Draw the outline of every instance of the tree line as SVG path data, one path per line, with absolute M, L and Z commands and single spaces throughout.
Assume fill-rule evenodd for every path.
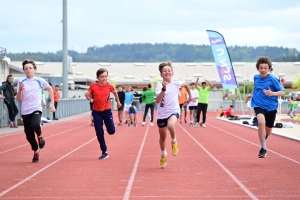
M 88 47 L 86 53 L 80 53 L 69 49 L 68 54 L 73 58 L 73 62 L 158 62 L 170 60 L 173 62 L 213 62 L 214 60 L 210 45 L 177 44 L 165 43 L 158 43 L 154 44 L 146 43 L 137 43 L 133 44 L 120 44 L 106 45 L 102 47 L 94 46 Z M 269 56 L 273 61 L 282 62 L 287 62 L 300 61 L 300 53 L 294 48 L 287 48 L 275 46 L 260 46 L 256 47 L 248 46 L 229 46 L 228 49 L 232 62 L 255 62 L 259 56 Z M 7 57 L 10 57 L 12 61 L 21 61 L 25 59 L 30 59 L 43 62 L 62 62 L 62 51 L 58 51 L 54 53 L 50 52 L 45 53 L 41 52 L 8 53 Z

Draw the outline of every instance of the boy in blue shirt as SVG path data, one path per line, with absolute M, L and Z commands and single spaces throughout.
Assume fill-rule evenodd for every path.
M 137 106 L 130 106 L 128 110 L 129 119 L 130 121 L 128 123 L 128 127 L 130 127 L 130 125 L 134 125 L 132 126 L 137 127 L 137 115 L 138 111 L 136 107 Z
M 254 88 L 252 93 L 247 96 L 245 103 L 247 103 L 251 97 L 252 98 L 251 103 L 251 107 L 253 107 L 258 121 L 258 135 L 260 140 L 261 146 L 258 157 L 261 158 L 265 158 L 267 153 L 266 146 L 266 140 L 272 131 L 272 127 L 273 127 L 276 116 L 278 105 L 278 96 L 283 96 L 285 90 L 280 82 L 272 75 L 270 75 L 270 70 L 272 66 L 271 60 L 267 57 L 261 57 L 257 60 L 256 67 L 259 73 L 254 76 Z

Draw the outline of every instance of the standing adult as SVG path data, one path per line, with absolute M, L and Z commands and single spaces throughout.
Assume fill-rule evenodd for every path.
M 14 93 L 13 80 L 14 80 L 12 75 L 8 75 L 6 81 L 2 83 L 2 86 L 0 86 L 0 90 L 4 91 L 3 92 L 4 103 L 6 104 L 8 110 L 9 116 L 8 125 L 9 123 L 10 128 L 14 128 L 13 127 L 17 128 L 17 126 L 15 123 L 15 118 L 18 113 L 18 109 L 15 103 Z
M 55 87 L 53 91 L 54 97 L 54 101 L 55 111 L 57 108 L 60 97 L 59 89 L 59 85 L 55 85 Z M 56 114 L 57 113 L 53 112 L 53 120 L 58 120 L 58 117 L 57 119 Z
M 151 89 L 151 84 L 148 84 L 148 89 L 142 93 L 142 98 L 146 99 L 145 100 L 145 111 L 143 117 L 143 121 L 142 125 L 143 127 L 146 123 L 146 117 L 149 109 L 150 107 L 151 116 L 150 125 L 153 126 L 153 122 L 154 108 L 154 100 L 156 93 L 155 91 Z
M 204 80 L 206 81 L 201 83 L 201 87 L 199 86 L 198 85 L 199 78 L 198 77 L 195 84 L 196 86 L 197 91 L 198 89 L 199 94 L 197 110 L 197 125 L 195 126 L 202 126 L 204 129 L 206 126 L 205 124 L 206 120 L 206 116 L 208 105 L 208 101 L 209 93 L 213 86 L 210 81 L 206 80 Z M 202 122 L 199 124 L 200 119 L 200 115 L 202 111 Z M 207 87 L 207 82 L 210 85 L 208 86 Z

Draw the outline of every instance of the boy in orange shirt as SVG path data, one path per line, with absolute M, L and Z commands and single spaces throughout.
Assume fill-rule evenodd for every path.
M 53 90 L 54 98 L 54 102 L 55 110 L 57 110 L 58 103 L 60 98 L 59 87 L 59 85 L 55 85 L 55 89 Z M 59 119 L 55 116 L 55 112 L 53 112 L 53 120 L 57 120 Z
M 92 114 L 94 121 L 94 126 L 102 154 L 98 159 L 105 159 L 109 157 L 108 155 L 107 148 L 104 137 L 103 121 L 104 122 L 108 134 L 113 135 L 115 132 L 115 127 L 111 110 L 110 99 L 110 92 L 112 92 L 114 96 L 117 103 L 117 107 L 120 108 L 121 106 L 117 93 L 114 88 L 111 84 L 107 83 L 108 72 L 105 68 L 100 68 L 96 73 L 97 78 L 99 82 L 91 84 L 88 90 L 85 95 L 87 100 L 91 99 L 93 94 L 94 100 Z
M 187 92 L 185 88 L 180 87 L 179 90 L 180 95 L 179 99 L 180 111 L 180 123 L 182 123 L 182 106 L 184 110 L 184 120 L 186 124 L 187 122 L 186 118 L 187 114 L 187 105 L 184 104 L 185 101 L 186 103 L 187 97 Z

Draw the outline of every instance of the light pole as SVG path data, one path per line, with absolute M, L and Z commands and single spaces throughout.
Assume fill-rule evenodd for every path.
M 68 98 L 68 44 L 67 27 L 67 0 L 63 0 L 63 18 L 62 22 L 63 26 L 63 42 L 62 63 L 63 71 L 62 75 L 63 79 L 63 98 Z

